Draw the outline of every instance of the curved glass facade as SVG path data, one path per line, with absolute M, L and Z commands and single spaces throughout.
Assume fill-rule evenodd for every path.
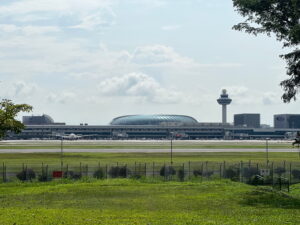
M 112 120 L 111 125 L 168 125 L 185 126 L 194 125 L 198 124 L 197 120 L 191 117 L 182 115 L 165 115 L 161 114 L 163 115 L 133 115 L 118 117 Z

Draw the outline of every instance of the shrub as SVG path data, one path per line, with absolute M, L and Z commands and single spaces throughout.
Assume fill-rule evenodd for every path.
M 44 173 L 38 176 L 38 181 L 42 182 L 46 182 L 51 180 L 51 177 L 48 175 Z
M 300 179 L 300 170 L 294 169 L 293 171 L 292 169 L 292 174 L 294 178 L 299 179 Z
M 122 178 L 126 178 L 127 176 L 128 173 L 129 175 L 129 169 L 125 166 L 114 166 L 116 167 L 111 167 L 108 173 L 109 173 L 110 177 L 113 178 L 121 177 Z
M 185 175 L 184 169 L 182 167 L 180 170 L 179 168 L 177 175 L 180 181 L 184 181 Z
M 286 169 L 282 167 L 278 167 L 274 169 L 274 173 L 279 175 L 280 176 L 286 172 Z
M 171 166 L 163 166 L 160 170 L 160 176 L 171 176 L 176 174 L 176 170 Z
M 69 171 L 68 171 L 64 173 L 63 176 L 65 178 L 75 179 L 76 180 L 81 178 L 82 176 L 79 172 Z
M 98 169 L 93 173 L 93 177 L 99 179 L 103 179 L 104 177 L 104 171 L 100 168 Z
M 194 169 L 193 174 L 195 177 L 200 176 L 202 176 L 202 170 L 195 170 Z
M 202 173 L 204 177 L 209 177 L 213 175 L 214 173 L 214 171 L 205 171 Z
M 239 170 L 231 167 L 227 168 L 226 168 L 224 172 L 224 178 L 226 178 L 230 179 L 234 181 L 237 181 L 239 178 Z
M 23 181 L 30 180 L 30 181 L 36 177 L 36 175 L 34 171 L 32 170 L 34 169 L 30 169 L 30 168 L 28 169 L 24 169 L 20 172 L 16 174 L 16 176 L 19 180 Z
M 242 171 L 242 174 L 244 178 L 251 178 L 259 173 L 256 167 L 244 167 Z
M 263 181 L 265 181 L 264 177 L 263 177 L 259 175 L 255 175 L 251 177 L 248 183 L 254 185 L 262 185 L 266 182 Z

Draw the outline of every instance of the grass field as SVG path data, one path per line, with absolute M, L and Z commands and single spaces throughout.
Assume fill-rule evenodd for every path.
M 170 161 L 170 153 L 64 153 L 63 160 L 65 164 L 79 164 L 80 162 L 84 164 L 99 164 L 97 163 L 105 164 L 124 163 L 131 164 L 136 162 L 145 163 L 150 163 L 155 162 L 162 163 Z M 238 162 L 242 161 L 247 162 L 250 160 L 254 163 L 266 162 L 266 154 L 262 152 L 230 153 L 220 152 L 218 153 L 177 153 L 173 154 L 173 159 L 174 163 L 185 163 L 189 161 L 194 162 L 224 162 L 222 161 L 231 162 Z M 4 153 L 0 155 L 0 163 L 4 162 L 7 164 L 20 164 L 24 163 L 29 164 L 43 163 L 50 164 L 60 164 L 60 153 L 30 153 L 22 154 Z M 280 162 L 284 161 L 291 162 L 299 162 L 300 160 L 298 153 L 289 152 L 285 153 L 274 153 L 269 153 L 269 160 L 275 162 Z
M 199 182 L 175 182 L 141 181 L 126 179 L 117 179 L 115 180 L 93 181 L 84 181 L 72 183 L 61 183 L 57 182 L 43 183 L 9 183 L 0 185 L 0 220 L 2 225 L 37 224 L 144 224 L 300 224 L 300 185 L 293 186 L 290 194 L 275 192 L 268 188 L 256 187 L 224 180 Z
M 170 140 L 152 141 L 116 141 L 112 140 L 102 141 L 70 141 L 64 140 L 64 148 L 69 149 L 170 149 Z M 193 141 L 173 140 L 173 148 L 176 149 L 264 149 L 266 145 L 265 141 L 198 141 Z M 0 142 L 0 149 L 60 149 L 60 141 L 47 141 L 12 141 Z M 269 141 L 269 148 L 276 149 L 288 149 L 292 148 L 291 141 Z

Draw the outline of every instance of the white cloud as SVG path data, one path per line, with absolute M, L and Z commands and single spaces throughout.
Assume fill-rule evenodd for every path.
M 26 26 L 17 26 L 13 24 L 0 24 L 0 31 L 7 33 L 18 33 L 24 35 L 36 35 L 48 33 L 54 33 L 59 32 L 62 30 L 58 27 L 54 26 L 30 26 L 32 25 Z
M 34 22 L 38 22 L 43 21 L 43 23 L 54 24 L 57 26 L 69 26 L 74 28 L 89 29 L 93 29 L 102 26 L 107 26 L 113 23 L 112 21 L 115 17 L 111 7 L 116 0 L 41 0 L 23 0 L 21 1 L 16 1 L 0 6 L 0 14 L 2 18 L 8 17 L 13 18 L 13 21 L 34 24 Z
M 167 26 L 163 26 L 161 29 L 165 31 L 170 31 L 177 30 L 181 28 L 181 25 L 165 25 Z
M 59 103 L 64 104 L 68 103 L 68 104 L 75 100 L 77 95 L 73 92 L 69 91 L 64 91 L 61 93 L 53 93 L 53 92 L 47 95 L 49 96 L 45 97 L 47 98 L 48 102 L 53 103 Z
M 145 100 L 149 102 L 156 103 L 177 103 L 181 101 L 182 95 L 181 93 L 176 91 L 167 89 L 162 87 L 158 82 L 151 77 L 145 74 L 139 73 L 131 73 L 123 76 L 115 77 L 102 81 L 98 86 L 98 90 L 103 94 L 109 96 L 128 96 L 137 97 L 141 100 Z
M 174 49 L 168 46 L 162 45 L 151 45 L 147 46 L 137 47 L 132 56 L 132 62 L 139 64 L 162 64 L 173 63 L 178 64 L 176 63 L 185 64 L 183 63 L 193 64 L 195 63 L 192 59 L 179 55 Z

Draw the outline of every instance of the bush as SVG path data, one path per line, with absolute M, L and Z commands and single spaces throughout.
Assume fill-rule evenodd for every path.
M 160 170 L 160 176 L 171 176 L 176 174 L 176 170 L 171 166 L 163 166 Z
M 214 171 L 205 171 L 202 173 L 204 177 L 209 177 L 213 175 L 214 173 Z
M 182 167 L 180 170 L 179 168 L 177 175 L 180 181 L 184 181 L 185 175 L 184 169 Z
M 69 171 L 68 171 L 64 173 L 63 176 L 65 178 L 75 179 L 76 180 L 81 178 L 82 176 L 79 172 Z
M 266 182 L 265 181 L 264 177 L 263 177 L 259 175 L 255 175 L 251 177 L 248 183 L 248 184 L 255 185 L 262 185 Z
M 111 167 L 108 173 L 111 178 L 118 178 L 116 177 L 126 178 L 130 171 L 129 170 L 126 166 L 114 166 L 116 167 Z
M 193 174 L 195 177 L 202 176 L 202 170 L 195 170 L 194 169 Z
M 17 178 L 22 181 L 30 180 L 30 181 L 36 177 L 36 175 L 34 171 L 32 170 L 34 169 L 32 169 L 28 168 L 30 169 L 25 169 L 18 173 L 16 175 Z
M 93 173 L 93 177 L 99 179 L 103 179 L 104 177 L 104 171 L 100 168 L 98 169 Z
M 294 178 L 299 179 L 300 179 L 300 170 L 294 169 L 293 171 L 292 169 L 292 174 Z
M 232 167 L 228 167 L 230 168 L 226 168 L 224 171 L 224 178 L 226 178 L 230 179 L 234 181 L 237 181 L 239 178 L 239 170 Z
M 244 178 L 251 178 L 259 173 L 256 167 L 244 167 L 242 171 L 242 174 Z
M 280 176 L 286 172 L 286 169 L 282 167 L 278 167 L 274 169 L 274 173 L 279 175 Z
M 51 177 L 48 175 L 44 173 L 38 176 L 38 181 L 42 182 L 46 182 L 51 180 Z

